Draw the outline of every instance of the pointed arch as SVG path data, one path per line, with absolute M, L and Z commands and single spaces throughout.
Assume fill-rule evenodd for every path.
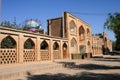
M 65 42 L 63 45 L 63 49 L 67 49 L 67 44 Z
M 88 53 L 92 52 L 91 51 L 91 46 L 90 41 L 87 42 L 88 48 Z
M 74 37 L 73 39 L 72 37 L 71 42 L 71 53 L 77 53 L 77 43 Z
M 59 50 L 59 45 L 56 41 L 53 45 L 53 50 Z
M 41 50 L 48 50 L 49 48 L 48 44 L 45 40 L 41 42 L 40 47 Z
M 72 34 L 76 34 L 76 25 L 74 21 L 72 19 L 70 22 L 70 33 Z
M 79 40 L 84 40 L 85 38 L 85 30 L 83 26 L 80 26 L 79 29 Z
M 30 38 L 28 38 L 24 43 L 24 49 L 34 49 L 35 47 L 35 45 L 32 39 Z
M 62 47 L 63 47 L 63 57 L 64 59 L 67 58 L 67 44 L 65 42 Z
M 16 48 L 16 41 L 10 36 L 6 36 L 1 42 L 1 48 Z
M 87 27 L 87 36 L 89 39 L 90 35 L 90 31 Z

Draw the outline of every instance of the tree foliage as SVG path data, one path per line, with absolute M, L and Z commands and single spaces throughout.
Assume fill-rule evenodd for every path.
M 10 21 L 2 21 L 0 25 L 0 26 L 9 27 L 7 28 L 12 28 L 12 23 L 11 25 Z
M 34 45 L 34 44 L 31 39 L 27 39 L 24 44 L 24 49 L 33 49 Z
M 105 28 L 114 32 L 115 33 L 116 41 L 116 50 L 120 50 L 120 13 L 115 13 L 113 14 L 108 14 L 108 17 L 105 23 L 104 24 L 104 28 Z
M 37 22 L 38 23 L 40 24 L 34 28 L 39 29 L 41 28 L 41 24 L 40 20 L 36 19 L 31 19 L 25 20 L 22 24 L 18 24 L 16 21 L 16 19 L 15 17 L 13 22 L 7 21 L 6 20 L 1 22 L 0 25 L 1 26 L 9 28 L 12 28 L 22 30 L 26 30 L 27 31 L 28 30 L 30 26 L 28 25 L 27 24 L 28 21 L 33 20 Z
M 28 30 L 30 26 L 26 24 L 30 19 L 29 20 L 25 20 L 22 24 L 18 24 L 16 21 L 16 19 L 15 17 L 13 22 L 7 21 L 6 20 L 1 22 L 0 21 L 0 26 L 7 27 L 8 28 L 12 28 L 22 30 L 26 30 L 27 31 Z M 14 48 L 15 43 L 13 39 L 11 37 L 7 37 L 3 39 L 1 43 L 1 48 Z M 29 39 L 25 41 L 27 42 L 24 43 L 24 48 L 27 49 L 33 49 L 34 45 L 34 43 Z M 34 28 L 39 29 L 41 26 L 40 22 L 37 18 L 35 21 L 39 23 L 39 25 Z M 32 20 L 32 19 L 31 18 L 31 20 Z
M 1 48 L 14 48 L 14 47 L 16 44 L 14 40 L 10 37 L 9 36 L 5 38 L 4 38 L 1 43 Z

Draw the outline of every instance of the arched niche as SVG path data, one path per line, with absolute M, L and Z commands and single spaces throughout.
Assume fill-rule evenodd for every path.
M 7 36 L 4 38 L 3 39 L 1 42 L 1 48 L 16 48 L 16 42 L 11 36 Z
M 88 53 L 92 52 L 91 51 L 91 48 L 90 41 L 87 42 L 88 48 Z
M 34 49 L 35 47 L 35 45 L 32 39 L 30 38 L 28 38 L 24 43 L 24 49 Z
M 90 37 L 90 31 L 87 27 L 87 36 Z
M 70 22 L 70 33 L 72 34 L 76 34 L 76 25 L 74 21 L 72 19 Z
M 59 45 L 56 41 L 53 45 L 53 50 L 59 50 Z
M 62 47 L 63 49 L 63 58 L 67 58 L 67 44 L 65 42 Z
M 85 30 L 83 26 L 80 26 L 79 29 L 79 40 L 84 40 L 85 38 Z
M 45 40 L 41 42 L 40 47 L 41 50 L 48 50 L 49 48 L 48 44 Z
M 71 42 L 71 53 L 77 53 L 77 43 L 74 37 L 73 39 L 72 37 Z

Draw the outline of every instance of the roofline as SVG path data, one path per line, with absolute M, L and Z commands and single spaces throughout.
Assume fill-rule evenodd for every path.
M 82 22 L 88 24 L 86 25 L 92 26 L 90 24 L 76 16 L 69 12 L 65 11 L 64 13 L 68 13 L 73 16 L 77 18 L 82 21 Z

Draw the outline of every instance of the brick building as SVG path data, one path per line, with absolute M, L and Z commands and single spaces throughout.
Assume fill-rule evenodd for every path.
M 64 12 L 62 16 L 62 17 L 51 19 L 47 20 L 48 35 L 44 34 L 37 33 L 20 30 L 13 29 L 0 26 L 0 64 L 4 64 L 21 63 L 25 62 L 44 61 L 63 60 L 87 58 L 93 56 L 101 56 L 103 55 L 102 50 L 103 46 L 105 50 L 107 49 L 111 51 L 112 49 L 112 43 L 109 39 L 106 33 L 103 33 L 104 36 L 101 38 L 100 36 L 96 35 L 93 36 L 91 27 L 92 28 L 89 24 L 75 16 L 68 12 Z M 1 46 L 6 38 L 10 40 L 13 44 L 15 46 L 6 48 Z M 30 43 L 31 43 L 31 48 L 26 48 L 25 45 L 27 41 Z

